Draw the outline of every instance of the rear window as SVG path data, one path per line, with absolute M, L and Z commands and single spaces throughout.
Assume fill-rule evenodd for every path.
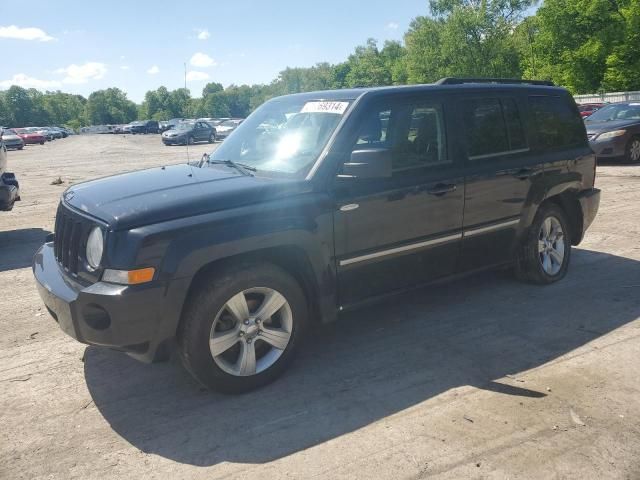
M 466 136 L 467 151 L 470 159 L 477 159 L 511 153 L 527 148 L 527 143 L 517 105 L 513 98 L 484 98 L 482 99 L 468 99 L 463 102 L 464 127 Z
M 586 135 L 584 125 L 581 118 L 570 103 L 565 99 L 558 96 L 529 96 L 529 104 L 534 123 L 537 129 L 538 143 L 542 149 L 554 149 L 580 145 L 586 143 Z

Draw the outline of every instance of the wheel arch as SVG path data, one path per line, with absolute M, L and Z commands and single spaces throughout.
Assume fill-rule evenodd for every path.
M 582 241 L 583 233 L 583 224 L 584 222 L 582 209 L 579 202 L 577 192 L 570 190 L 565 190 L 565 191 L 546 198 L 539 207 L 538 211 L 543 205 L 551 203 L 556 205 L 562 209 L 565 213 L 570 230 L 570 236 L 572 245 L 577 245 Z
M 182 308 L 183 312 L 189 298 L 206 277 L 216 273 L 242 264 L 269 263 L 276 265 L 292 276 L 300 285 L 306 298 L 310 316 L 313 321 L 320 321 L 322 314 L 318 300 L 320 291 L 310 260 L 304 250 L 296 245 L 282 245 L 284 246 L 269 247 L 252 251 L 240 253 L 232 256 L 216 259 L 201 266 L 192 278 Z M 177 331 L 182 320 L 177 324 Z

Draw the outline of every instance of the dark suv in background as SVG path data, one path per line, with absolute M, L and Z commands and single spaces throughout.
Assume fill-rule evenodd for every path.
M 131 123 L 131 128 L 130 132 L 133 134 L 155 134 L 159 133 L 159 122 L 152 120 L 148 120 L 144 121 L 139 121 Z
M 275 379 L 288 366 L 311 322 L 335 321 L 339 313 L 420 285 L 489 268 L 512 266 L 518 278 L 541 286 L 562 280 L 569 267 L 572 246 L 579 244 L 598 211 L 600 192 L 595 187 L 595 158 L 587 141 L 585 128 L 571 94 L 546 82 L 444 79 L 432 85 L 313 92 L 272 99 L 259 108 L 209 156 L 205 155 L 199 165 L 169 166 L 72 185 L 63 195 L 56 214 L 55 235 L 34 255 L 33 270 L 42 299 L 63 331 L 82 342 L 115 348 L 147 362 L 167 358 L 174 344 L 187 370 L 205 386 L 227 392 L 247 391 Z

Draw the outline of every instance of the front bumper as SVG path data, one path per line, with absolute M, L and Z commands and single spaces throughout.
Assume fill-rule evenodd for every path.
M 6 210 L 12 208 L 14 202 L 20 200 L 20 193 L 19 184 L 13 173 L 5 172 L 0 178 L 0 209 Z
M 598 158 L 615 158 L 624 156 L 626 152 L 626 147 L 628 140 L 628 134 L 618 137 L 614 137 L 610 139 L 602 141 L 591 141 L 588 143 Z
M 32 267 L 39 293 L 48 310 L 64 332 L 73 338 L 85 344 L 103 346 L 124 351 L 141 360 L 149 362 L 154 360 L 160 344 L 157 340 L 158 332 L 162 317 L 165 288 L 153 283 L 135 286 L 125 286 L 99 282 L 89 285 L 84 285 L 62 272 L 54 256 L 53 243 L 45 243 L 35 254 Z
M 7 149 L 18 149 L 24 147 L 25 143 L 21 140 L 10 140 L 6 141 L 6 139 L 4 142 Z
M 166 145 L 181 145 L 186 143 L 187 142 L 186 137 L 162 137 L 162 142 Z
M 580 243 L 584 236 L 587 230 L 594 220 L 597 214 L 600 204 L 601 190 L 595 188 L 594 188 L 580 192 L 578 196 L 578 200 L 580 204 L 582 212 L 582 231 L 578 240 L 577 238 L 576 244 Z

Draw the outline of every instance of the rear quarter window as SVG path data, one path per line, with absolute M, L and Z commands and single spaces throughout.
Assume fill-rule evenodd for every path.
M 538 145 L 543 149 L 555 149 L 583 145 L 587 143 L 584 124 L 580 116 L 567 99 L 559 96 L 529 96 L 529 103 L 530 110 L 537 133 Z

